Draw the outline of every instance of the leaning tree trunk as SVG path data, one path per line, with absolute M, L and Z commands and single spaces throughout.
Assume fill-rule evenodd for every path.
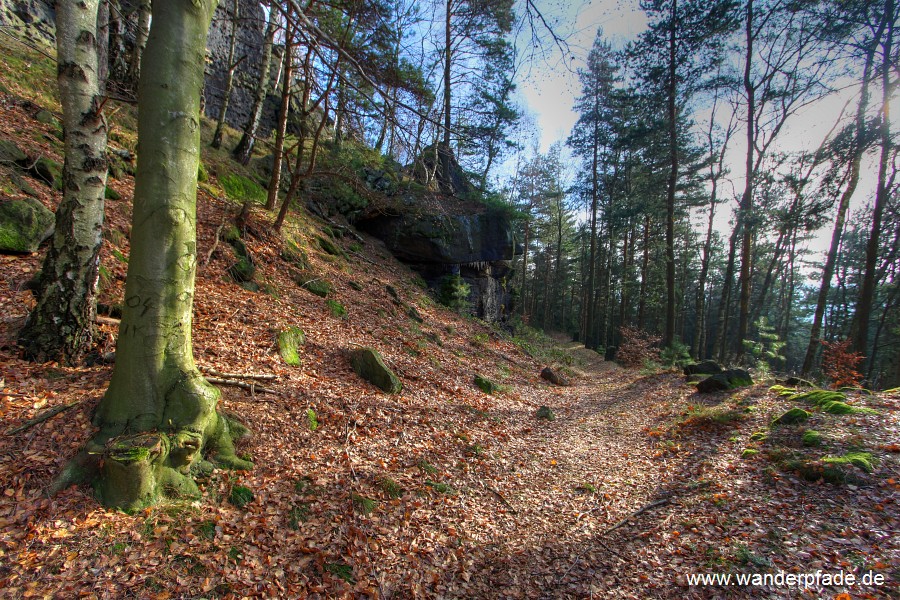
M 249 121 L 246 125 L 242 136 L 238 144 L 233 151 L 234 158 L 243 165 L 249 164 L 258 131 L 269 86 L 271 60 L 277 21 L 276 14 L 272 9 L 269 19 L 264 42 L 262 61 L 256 91 Z
M 140 158 L 136 181 L 131 248 L 123 314 L 117 347 L 116 363 L 110 384 L 94 415 L 94 423 L 100 430 L 57 480 L 55 490 L 77 480 L 91 479 L 103 504 L 132 512 L 156 501 L 160 495 L 195 495 L 198 490 L 191 477 L 192 470 L 209 464 L 199 460 L 202 453 L 213 455 L 219 464 L 245 469 L 253 465 L 235 457 L 228 422 L 215 410 L 220 392 L 205 381 L 193 362 L 191 335 L 192 308 L 196 265 L 196 173 L 198 168 L 200 136 L 199 111 L 207 33 L 216 0 L 154 0 L 153 23 L 145 52 L 139 90 L 140 100 L 138 150 Z
M 99 0 L 79 2 L 60 2 L 56 14 L 58 69 L 58 79 L 65 135 L 64 195 L 56 214 L 56 227 L 42 269 L 37 304 L 20 335 L 19 341 L 28 356 L 37 360 L 56 360 L 71 364 L 77 362 L 90 347 L 96 311 L 96 300 L 107 169 L 106 157 L 107 131 L 101 108 L 97 36 L 97 19 Z

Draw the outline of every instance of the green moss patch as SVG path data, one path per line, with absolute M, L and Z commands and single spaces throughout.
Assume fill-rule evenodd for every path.
M 802 409 L 796 407 L 787 411 L 777 418 L 773 420 L 772 425 L 788 425 L 804 422 L 809 418 L 810 413 Z
M 28 253 L 35 252 L 43 241 L 52 234 L 55 221 L 54 214 L 47 209 L 38 201 L 32 198 L 26 198 L 19 200 L 12 200 L 0 203 L 0 251 L 22 253 Z
M 842 415 L 851 414 L 877 414 L 876 410 L 869 408 L 853 406 L 841 401 L 826 401 L 820 405 L 822 410 L 830 414 Z
M 866 452 L 849 452 L 839 457 L 826 457 L 822 459 L 823 463 L 831 465 L 852 465 L 868 473 L 873 473 L 876 462 L 871 454 Z
M 804 431 L 802 437 L 802 442 L 804 446 L 811 447 L 817 446 L 821 445 L 822 441 L 822 434 L 815 430 L 809 429 Z
M 452 486 L 448 484 L 440 482 L 436 482 L 426 479 L 424 484 L 431 488 L 436 492 L 447 495 L 457 495 L 458 491 Z
M 820 406 L 826 402 L 841 401 L 846 400 L 846 394 L 832 390 L 816 389 L 810 391 L 791 395 L 790 399 L 794 401 L 803 401 L 811 403 L 816 406 Z
M 556 416 L 553 410 L 545 405 L 540 407 L 535 414 L 536 418 L 549 421 L 556 421 Z
M 294 279 L 297 285 L 309 292 L 320 297 L 325 298 L 333 292 L 333 286 L 331 282 L 326 279 L 305 271 L 302 271 L 296 275 Z
M 779 385 L 774 385 L 769 388 L 769 391 L 773 392 L 780 396 L 792 396 L 798 393 L 798 391 L 796 388 Z
M 346 308 L 340 303 L 336 301 L 331 299 L 327 299 L 326 304 L 328 308 L 332 315 L 336 318 L 345 319 L 348 315 Z
M 476 374 L 474 377 L 474 382 L 477 387 L 487 394 L 492 394 L 500 390 L 500 386 L 494 382 L 480 374 Z
M 248 178 L 238 174 L 227 174 L 219 178 L 219 183 L 222 187 L 229 198 L 238 202 L 249 201 L 260 203 L 265 203 L 267 196 L 267 192 L 256 182 Z
M 254 495 L 251 489 L 245 486 L 237 485 L 238 486 L 233 486 L 229 495 L 229 502 L 239 508 L 243 508 L 254 499 Z
M 305 334 L 300 327 L 292 326 L 278 333 L 277 340 L 278 349 L 281 356 L 285 363 L 291 366 L 300 366 L 301 362 L 299 354 L 299 349 L 306 341 Z

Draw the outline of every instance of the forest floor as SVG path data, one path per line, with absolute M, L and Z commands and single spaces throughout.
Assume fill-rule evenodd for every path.
M 306 253 L 305 272 L 332 284 L 327 301 L 297 285 L 297 267 L 284 260 L 285 241 L 267 227 L 271 216 L 255 208 L 243 239 L 254 258 L 264 292 L 249 292 L 226 275 L 236 256 L 216 235 L 240 208 L 215 186 L 224 164 L 212 162 L 210 185 L 201 185 L 198 202 L 198 269 L 193 345 L 198 366 L 223 372 L 268 373 L 273 394 L 224 386 L 220 409 L 243 420 L 254 434 L 238 447 L 256 466 L 247 472 L 216 471 L 201 483 L 201 498 L 166 502 L 133 515 L 103 509 L 86 488 L 72 487 L 50 498 L 45 491 L 55 475 L 92 433 L 91 414 L 107 386 L 113 366 L 103 363 L 75 368 L 22 361 L 14 339 L 34 301 L 24 284 L 39 270 L 43 252 L 0 259 L 0 598 L 135 598 L 350 597 L 543 598 L 896 597 L 900 575 L 900 394 L 850 393 L 847 402 L 876 411 L 838 416 L 803 404 L 813 414 L 805 424 L 773 426 L 771 421 L 796 402 L 770 391 L 771 379 L 731 392 L 701 395 L 675 370 L 626 370 L 575 344 L 521 333 L 519 338 L 438 306 L 409 269 L 394 260 L 374 237 L 332 239 L 341 252 L 326 252 L 324 224 L 301 214 L 288 225 L 286 235 Z M 9 66 L 0 72 L 0 136 L 60 161 L 58 139 L 34 118 L 40 96 L 2 73 L 24 73 Z M 102 256 L 101 303 L 121 304 L 127 260 L 132 179 L 110 181 L 122 199 L 108 201 Z M 375 346 L 403 381 L 403 393 L 387 396 L 354 375 L 346 354 L 358 345 Z M 286 366 L 276 349 L 276 334 L 292 324 L 306 331 L 301 367 Z M 802 585 L 737 583 L 737 575 L 811 574 Z M 116 322 L 105 320 L 98 338 L 98 354 L 114 349 Z M 565 372 L 572 385 L 555 387 L 538 377 L 546 364 Z M 690 575 L 731 574 L 731 585 L 691 584 Z M 853 452 L 870 454 L 860 467 L 823 462 Z M 490 396 L 473 384 L 479 372 L 503 386 Z M 54 209 L 59 193 L 33 181 L 41 202 Z M 833 581 L 840 574 L 883 579 L 853 585 Z M 63 406 L 64 412 L 21 430 L 29 420 Z M 535 416 L 542 405 L 554 410 L 553 422 Z M 134 144 L 124 129 L 115 144 Z

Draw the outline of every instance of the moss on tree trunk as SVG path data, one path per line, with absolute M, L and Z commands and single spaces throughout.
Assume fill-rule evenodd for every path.
M 215 410 L 220 393 L 201 376 L 193 361 L 191 334 L 192 309 L 196 263 L 196 181 L 200 141 L 199 112 L 206 37 L 215 2 L 210 0 L 154 0 L 152 26 L 143 59 L 139 92 L 139 163 L 136 183 L 129 267 L 114 371 L 110 385 L 93 418 L 99 432 L 59 480 L 57 488 L 79 479 L 93 479 L 100 499 L 105 505 L 132 511 L 152 503 L 162 495 L 194 495 L 197 489 L 190 477 L 205 455 L 224 466 L 249 469 L 252 464 L 235 456 L 229 422 Z M 102 457 L 99 465 L 91 457 Z

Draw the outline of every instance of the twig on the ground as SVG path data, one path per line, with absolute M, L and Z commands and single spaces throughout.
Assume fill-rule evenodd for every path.
M 225 226 L 227 221 L 223 221 L 216 230 L 214 242 L 212 246 L 206 255 L 203 262 L 204 267 L 209 264 L 213 254 L 216 250 L 220 241 L 221 233 Z
M 95 323 L 116 326 L 118 327 L 122 321 L 120 319 L 99 315 L 95 317 Z
M 11 429 L 6 432 L 7 435 L 12 435 L 26 430 L 55 416 L 56 415 L 68 410 L 81 403 L 80 400 L 68 404 L 55 407 L 46 411 L 17 427 Z
M 229 373 L 221 372 L 211 367 L 199 366 L 200 370 L 213 376 L 229 379 L 249 379 L 270 380 L 274 380 L 278 377 L 274 374 L 235 373 Z
M 606 535 L 626 524 L 629 520 L 653 508 L 669 503 L 671 499 L 665 498 L 664 499 L 650 503 L 630 514 L 611 527 L 602 532 L 601 535 Z
M 277 395 L 277 391 L 253 383 L 249 383 L 232 379 L 228 379 L 215 377 L 206 377 L 206 379 L 209 383 L 228 386 L 236 387 L 247 390 L 254 394 L 258 392 L 263 393 Z
M 518 511 L 507 501 L 503 495 L 493 488 L 489 486 L 486 486 L 488 490 L 498 498 L 501 502 L 503 504 L 514 514 L 518 514 Z

